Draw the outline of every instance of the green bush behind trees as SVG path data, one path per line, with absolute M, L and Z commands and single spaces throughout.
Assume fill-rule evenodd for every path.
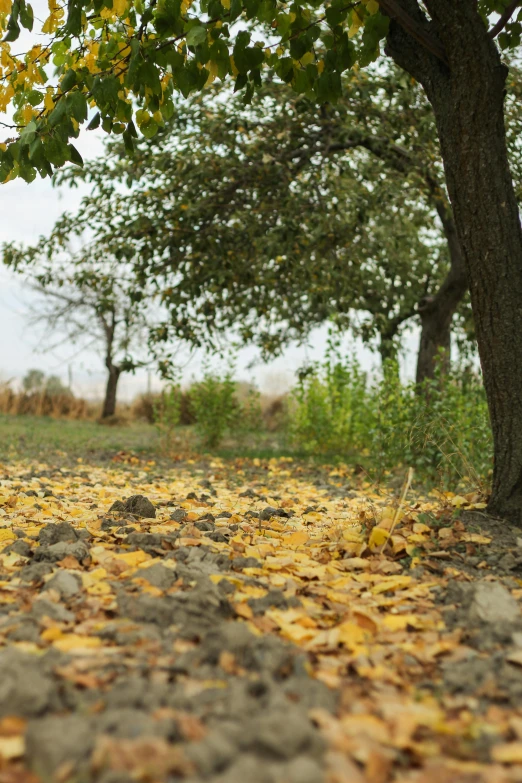
M 298 383 L 292 392 L 289 415 L 289 442 L 292 447 L 307 454 L 339 455 L 352 460 L 361 459 L 375 477 L 402 466 L 413 466 L 424 481 L 441 483 L 450 489 L 461 481 L 485 488 L 490 473 L 492 442 L 486 398 L 481 378 L 471 367 L 455 368 L 445 375 L 440 368 L 433 379 L 425 381 L 421 389 L 414 382 L 402 383 L 395 361 L 386 361 L 381 374 L 372 380 L 363 372 L 355 359 L 344 359 L 334 350 L 330 350 L 324 362 L 312 365 L 301 373 Z

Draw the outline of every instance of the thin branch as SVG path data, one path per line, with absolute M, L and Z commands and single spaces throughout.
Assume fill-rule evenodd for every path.
M 513 0 L 507 7 L 502 15 L 495 25 L 488 32 L 488 36 L 493 40 L 505 27 L 516 10 L 520 5 L 520 0 Z
M 449 66 L 449 64 L 444 47 L 436 40 L 430 36 L 423 26 L 409 16 L 409 15 L 401 6 L 397 0 L 378 0 L 380 6 L 383 12 L 398 23 L 409 35 L 420 43 L 447 66 Z

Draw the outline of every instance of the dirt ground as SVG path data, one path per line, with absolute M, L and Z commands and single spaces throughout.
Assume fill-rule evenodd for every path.
M 480 497 L 433 494 L 423 498 L 410 491 L 401 505 L 398 493 L 372 486 L 346 469 L 308 469 L 289 460 L 212 460 L 163 465 L 121 452 L 107 465 L 21 461 L 0 465 L 0 783 L 170 781 L 232 783 L 364 783 L 455 781 L 459 783 L 522 781 L 522 541 L 517 532 L 485 516 Z

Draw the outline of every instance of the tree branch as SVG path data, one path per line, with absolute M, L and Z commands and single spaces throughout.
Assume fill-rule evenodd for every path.
M 447 66 L 449 66 L 449 64 L 444 47 L 427 32 L 425 28 L 411 17 L 401 6 L 397 0 L 378 0 L 381 10 L 388 16 L 396 21 L 409 35 L 420 43 Z
M 488 36 L 493 40 L 505 27 L 516 10 L 520 5 L 521 0 L 513 0 L 507 7 L 502 15 L 495 25 L 488 31 Z

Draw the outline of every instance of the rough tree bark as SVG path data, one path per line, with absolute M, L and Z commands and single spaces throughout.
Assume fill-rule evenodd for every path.
M 419 303 L 418 310 L 421 322 L 421 332 L 417 360 L 416 381 L 419 386 L 426 380 L 434 377 L 438 363 L 442 354 L 443 370 L 449 367 L 451 344 L 451 327 L 453 317 L 468 288 L 467 276 L 451 209 L 442 198 L 437 198 L 436 207 L 442 223 L 448 245 L 450 260 L 450 270 L 436 294 L 425 298 Z
M 460 246 L 468 276 L 479 351 L 488 401 L 494 442 L 494 469 L 492 493 L 488 507 L 490 512 L 522 525 L 522 229 L 508 162 L 504 123 L 504 93 L 507 69 L 501 62 L 497 48 L 478 13 L 475 0 L 424 0 L 430 19 L 426 18 L 416 0 L 393 0 L 414 22 L 415 27 L 408 32 L 388 4 L 391 21 L 386 49 L 396 62 L 421 83 L 434 110 L 440 139 L 448 189 Z M 384 11 L 390 0 L 379 0 Z
M 111 362 L 105 362 L 109 373 L 107 380 L 106 389 L 102 413 L 102 419 L 115 415 L 116 408 L 117 390 L 118 381 L 122 370 Z

